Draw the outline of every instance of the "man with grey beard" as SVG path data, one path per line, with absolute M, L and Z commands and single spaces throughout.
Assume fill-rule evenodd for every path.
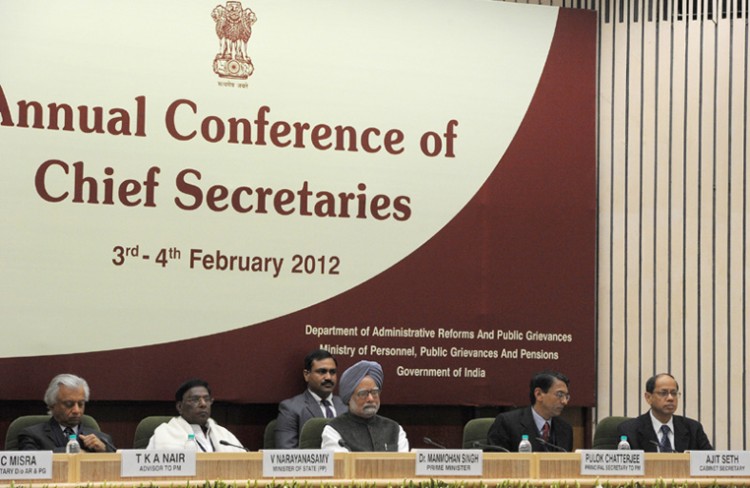
M 342 375 L 339 382 L 339 392 L 342 399 L 349 407 L 348 412 L 332 420 L 323 430 L 321 448 L 341 452 L 365 452 L 378 451 L 409 452 L 409 442 L 403 429 L 396 421 L 377 415 L 379 408 L 384 376 L 382 368 L 378 362 L 362 360 L 349 368 Z

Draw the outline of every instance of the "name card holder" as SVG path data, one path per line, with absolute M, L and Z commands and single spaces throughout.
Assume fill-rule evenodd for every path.
M 0 453 L 0 479 L 5 480 L 36 479 L 52 479 L 52 451 L 5 451 Z
M 474 449 L 415 449 L 416 459 L 415 474 L 418 476 L 482 476 L 483 472 L 483 454 L 482 450 Z
M 277 450 L 263 450 L 263 477 L 282 478 L 311 477 L 334 477 L 334 452 L 329 450 L 299 449 L 290 450 L 281 449 Z
M 690 472 L 691 476 L 712 476 L 716 477 L 741 476 L 750 476 L 750 451 L 690 451 Z
M 188 450 L 118 450 L 121 455 L 121 477 L 185 477 L 196 476 L 196 452 Z

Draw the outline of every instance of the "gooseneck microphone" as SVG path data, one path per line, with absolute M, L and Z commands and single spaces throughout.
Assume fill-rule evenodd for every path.
M 502 446 L 490 444 L 483 443 L 479 441 L 473 441 L 472 447 L 477 448 L 488 451 L 503 452 L 510 453 L 510 451 Z
M 567 450 L 555 444 L 549 442 L 545 440 L 541 437 L 536 437 L 537 442 L 538 441 L 545 446 L 553 449 L 559 452 L 564 452 L 564 453 L 568 452 Z
M 241 445 L 237 445 L 230 443 L 227 441 L 222 439 L 218 442 L 222 445 L 244 450 L 246 452 L 250 452 L 250 450 Z
M 653 440 L 649 440 L 650 443 L 656 446 L 657 450 L 656 452 L 659 453 L 661 453 L 661 445 L 657 442 Z
M 338 443 L 340 447 L 344 448 L 351 452 L 351 448 L 349 446 L 343 439 L 339 439 Z
M 447 447 L 441 444 L 434 441 L 428 437 L 424 436 L 426 437 L 423 437 L 423 440 L 426 444 L 431 445 L 440 449 L 447 449 Z

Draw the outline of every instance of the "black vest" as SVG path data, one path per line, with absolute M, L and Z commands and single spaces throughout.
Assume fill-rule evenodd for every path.
M 399 424 L 392 420 L 377 415 L 370 418 L 362 418 L 348 412 L 335 418 L 328 424 L 340 434 L 348 449 L 353 452 L 367 452 L 398 451 Z

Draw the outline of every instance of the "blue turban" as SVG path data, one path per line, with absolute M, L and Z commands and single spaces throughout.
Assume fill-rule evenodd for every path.
M 344 403 L 348 405 L 349 401 L 355 390 L 360 383 L 366 376 L 370 376 L 374 381 L 379 389 L 382 389 L 383 381 L 384 377 L 383 370 L 380 364 L 374 361 L 362 360 L 345 370 L 341 376 L 339 382 L 339 393 Z

